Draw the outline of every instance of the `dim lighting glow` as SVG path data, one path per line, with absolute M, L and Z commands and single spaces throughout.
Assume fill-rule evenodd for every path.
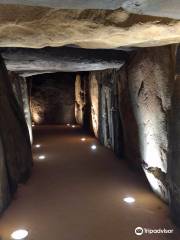
M 91 149 L 94 150 L 98 149 L 97 148 L 97 146 L 93 144 L 92 146 L 91 144 Z
M 41 122 L 41 118 L 38 112 L 33 111 L 32 113 L 33 119 L 35 123 L 40 123 Z
M 72 124 L 72 128 L 75 128 L 77 126 L 73 125 Z
M 66 126 L 70 126 L 69 122 L 67 125 L 66 123 Z
M 81 141 L 86 141 L 86 138 L 81 138 Z
M 40 144 L 36 144 L 35 146 L 36 148 L 40 148 L 41 145 Z
M 24 229 L 20 229 L 15 231 L 11 234 L 11 238 L 14 239 L 25 239 L 28 235 L 28 231 Z
M 122 200 L 125 202 L 130 204 L 135 202 L 135 199 L 132 197 L 126 197 Z
M 45 159 L 45 155 L 40 155 L 38 158 L 41 160 Z

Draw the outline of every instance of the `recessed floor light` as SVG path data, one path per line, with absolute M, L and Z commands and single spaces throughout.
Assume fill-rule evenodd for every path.
M 36 144 L 35 146 L 36 148 L 40 148 L 41 145 L 40 144 Z
M 97 148 L 97 146 L 93 144 L 92 146 L 91 144 L 91 149 L 94 150 L 98 149 Z
M 45 159 L 45 155 L 40 155 L 38 158 L 41 160 Z
M 28 235 L 28 231 L 24 229 L 20 229 L 15 231 L 11 234 L 11 238 L 14 239 L 18 239 L 16 240 L 20 239 L 18 240 L 22 239 L 22 240 L 26 238 Z
M 75 128 L 77 126 L 73 125 L 72 124 L 72 128 Z
M 86 141 L 86 138 L 81 138 L 81 141 Z
M 125 202 L 130 204 L 135 202 L 135 199 L 132 197 L 126 197 L 122 200 Z

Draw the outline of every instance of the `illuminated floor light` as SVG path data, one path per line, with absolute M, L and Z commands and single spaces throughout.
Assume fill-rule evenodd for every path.
M 135 202 L 135 199 L 132 197 L 126 197 L 122 200 L 125 202 L 130 204 Z
M 15 231 L 11 234 L 11 238 L 14 239 L 20 239 L 18 240 L 22 239 L 22 240 L 26 238 L 28 235 L 28 231 L 24 229 L 20 229 Z
M 92 150 L 96 150 L 97 148 L 97 146 L 93 144 L 91 147 Z
M 73 125 L 72 124 L 72 128 L 75 128 L 77 126 Z
M 81 141 L 86 141 L 86 138 L 81 138 Z
M 40 148 L 42 146 L 40 144 L 36 144 L 35 146 L 36 148 Z
M 45 156 L 44 155 L 41 155 L 37 158 L 41 160 L 45 159 Z
M 70 126 L 70 124 L 66 124 L 66 126 Z

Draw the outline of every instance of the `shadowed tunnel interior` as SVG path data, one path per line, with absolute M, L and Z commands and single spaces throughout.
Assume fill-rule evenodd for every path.
M 103 1 L 86 3 L 82 0 L 77 3 L 53 0 L 50 5 L 48 0 L 26 2 L 22 0 L 0 1 L 0 176 L 0 240 L 20 239 L 33 240 L 68 240 L 73 239 L 84 240 L 149 239 L 179 240 L 180 224 L 180 128 L 179 121 L 180 91 L 179 86 L 180 42 L 178 2 L 174 0 L 172 6 L 166 1 L 157 0 L 153 2 L 141 0 Z

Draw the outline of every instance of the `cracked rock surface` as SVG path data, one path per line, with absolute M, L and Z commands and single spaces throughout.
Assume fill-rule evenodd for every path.
M 164 200 L 168 201 L 168 195 L 166 178 L 167 168 L 167 164 L 169 147 L 168 126 L 169 119 L 168 114 L 171 107 L 171 101 L 172 89 L 174 82 L 174 61 L 172 53 L 173 49 L 170 47 L 162 47 L 158 48 L 148 48 L 138 52 L 129 66 L 128 73 L 129 84 L 133 107 L 138 126 L 140 141 L 140 148 L 142 159 L 142 165 L 146 175 L 154 191 Z

